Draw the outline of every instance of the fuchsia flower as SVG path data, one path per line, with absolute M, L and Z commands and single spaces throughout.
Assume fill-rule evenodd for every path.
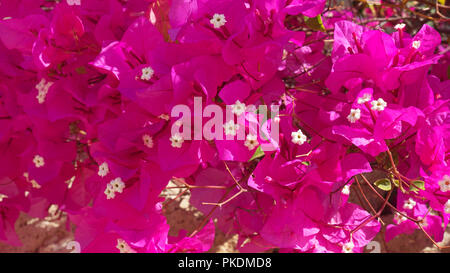
M 415 219 L 422 220 L 421 226 L 433 237 L 435 241 L 440 242 L 443 238 L 442 219 L 435 215 L 430 215 L 427 211 L 427 206 L 421 202 L 413 198 L 404 196 L 403 194 L 399 194 L 397 200 L 398 208 L 405 214 Z M 386 240 L 389 241 L 394 237 L 399 234 L 404 233 L 410 234 L 419 227 L 414 223 L 401 214 L 395 213 L 394 219 L 395 225 L 387 225 L 386 236 Z
M 263 238 L 283 248 L 292 248 L 305 252 L 341 252 L 344 245 L 349 242 L 349 232 L 370 216 L 369 214 L 355 205 L 348 203 L 336 211 L 336 207 L 329 203 L 329 196 L 312 187 L 308 187 L 301 191 L 292 204 L 287 204 L 284 209 L 283 207 L 274 208 L 277 210 L 267 222 L 262 231 Z M 352 240 L 355 250 L 366 245 L 376 234 L 379 230 L 379 223 L 375 220 L 354 233 L 353 232 Z
M 301 13 L 306 16 L 310 17 L 314 17 L 320 14 L 323 10 L 325 6 L 326 1 L 320 0 L 322 1 L 300 0 L 294 0 L 290 1 L 287 1 L 288 5 L 285 7 L 285 11 L 289 14 L 294 15 Z

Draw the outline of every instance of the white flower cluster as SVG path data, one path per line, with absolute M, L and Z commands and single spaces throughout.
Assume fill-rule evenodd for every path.
M 358 98 L 357 101 L 358 104 L 363 104 L 370 101 L 371 106 L 371 110 L 378 111 L 382 111 L 387 107 L 387 103 L 381 98 L 376 99 L 378 100 L 372 100 L 371 94 L 365 93 L 363 96 Z M 350 114 L 347 116 L 347 120 L 351 123 L 355 123 L 357 121 L 361 118 L 361 110 L 358 108 L 350 110 Z
M 117 238 L 117 243 L 116 247 L 120 252 L 121 253 L 136 253 L 136 251 L 131 248 L 125 240 L 119 238 L 118 240 Z
M 153 148 L 154 144 L 153 139 L 150 135 L 146 134 L 145 133 L 142 137 L 142 140 L 144 144 L 147 148 Z
M 106 188 L 104 192 L 107 197 L 107 199 L 111 199 L 115 198 L 115 195 L 118 191 L 118 193 L 122 193 L 124 188 L 125 188 L 125 184 L 120 177 L 119 177 L 110 181 L 110 183 L 108 183 Z
M 441 191 L 444 192 L 450 191 L 450 176 L 448 175 L 444 175 L 442 179 L 438 182 Z
M 404 202 L 403 208 L 406 209 L 410 210 L 414 208 L 416 204 L 416 202 L 411 198 L 410 198 Z
M 36 97 L 40 105 L 44 103 L 48 92 L 50 87 L 53 85 L 53 82 L 46 82 L 46 80 L 44 78 L 35 86 L 38 91 L 38 95 Z

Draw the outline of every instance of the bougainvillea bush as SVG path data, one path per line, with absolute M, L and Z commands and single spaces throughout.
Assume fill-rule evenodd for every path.
M 450 9 L 443 1 L 220 0 L 60 0 L 0 0 L 0 240 L 12 245 L 21 245 L 13 227 L 21 212 L 37 217 L 46 217 L 49 206 L 55 205 L 68 216 L 68 226 L 75 225 L 75 238 L 83 252 L 203 252 L 210 250 L 216 229 L 238 237 L 237 249 L 241 252 L 362 252 L 379 232 L 385 241 L 420 229 L 439 248 L 450 217 L 450 53 L 448 42 Z M 169 226 L 164 215 L 165 200 L 160 193 L 169 188 L 178 188 L 190 194 L 190 204 L 204 214 L 201 223 L 193 232 L 180 232 L 178 237 L 169 236 Z M 196 120 L 204 127 L 189 129 L 181 120 Z M 197 137 L 208 124 L 216 137 Z M 227 113 L 227 120 L 216 119 L 221 110 Z M 176 116 L 173 110 L 181 108 L 189 112 Z M 184 133 L 174 133 L 174 128 L 182 128 Z M 261 106 L 274 110 L 267 114 Z M 239 130 L 245 137 L 236 139 Z M 264 123 L 258 131 L 254 125 Z

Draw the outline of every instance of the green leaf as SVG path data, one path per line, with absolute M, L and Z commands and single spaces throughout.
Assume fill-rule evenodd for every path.
M 320 13 L 318 16 L 310 18 L 309 17 L 305 17 L 305 22 L 308 27 L 314 30 L 319 31 L 325 32 L 327 30 L 325 29 Z
M 376 180 L 374 184 L 379 188 L 382 190 L 386 191 L 390 191 L 392 188 L 392 186 L 390 180 L 386 178 L 382 179 Z
M 249 162 L 253 160 L 264 156 L 265 154 L 261 147 L 262 146 L 258 146 L 258 147 L 253 155 L 249 161 Z
M 416 193 L 420 190 L 418 189 L 425 190 L 425 182 L 421 180 L 414 180 L 413 182 L 412 180 L 410 187 L 410 191 L 412 191 Z
M 393 184 L 397 187 L 399 187 L 399 180 L 397 179 L 392 179 Z

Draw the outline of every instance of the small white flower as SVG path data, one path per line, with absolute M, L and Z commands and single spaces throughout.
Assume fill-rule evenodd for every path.
M 2 200 L 8 198 L 8 196 L 3 194 L 0 194 L 0 202 L 4 201 Z
M 414 208 L 416 204 L 416 202 L 411 198 L 410 198 L 404 202 L 403 208 L 406 209 L 410 210 Z
M 151 79 L 152 78 L 154 74 L 154 70 L 150 67 L 146 67 L 142 69 L 141 74 L 141 80 L 147 80 L 147 81 Z
M 358 98 L 357 103 L 359 104 L 363 104 L 370 101 L 372 98 L 371 94 L 367 93 L 366 92 L 363 96 Z
M 119 239 L 118 238 L 116 247 L 120 252 L 121 253 L 136 253 L 136 251 L 131 248 L 123 239 Z
M 358 120 L 360 119 L 361 115 L 361 110 L 359 109 L 351 109 L 351 111 L 349 115 L 348 114 L 347 119 L 350 121 L 348 122 L 354 123 Z
M 29 181 L 31 183 L 32 187 L 37 189 L 41 188 L 41 185 L 35 180 L 33 179 Z
M 171 143 L 171 146 L 175 148 L 181 148 L 184 141 L 183 137 L 178 133 L 177 133 L 173 135 L 172 135 L 170 139 Z
M 348 195 L 350 194 L 350 185 L 345 185 L 342 190 L 341 192 L 343 193 L 341 194 Z
M 38 90 L 38 94 L 36 97 L 37 101 L 38 99 L 39 104 L 43 104 L 44 103 L 49 89 L 53 84 L 53 82 L 46 82 L 46 80 L 45 79 L 41 79 L 41 81 L 34 87 Z
M 109 183 L 106 188 L 104 192 L 108 200 L 111 199 L 115 198 L 115 191 L 112 185 Z
M 36 99 L 37 99 L 39 104 L 43 104 L 45 101 L 46 97 L 46 93 L 38 93 L 37 97 L 36 95 Z
M 112 188 L 114 192 L 117 192 L 122 193 L 124 188 L 125 188 L 125 184 L 120 177 L 118 177 L 113 180 L 110 181 L 111 188 Z
M 147 148 L 153 148 L 154 144 L 153 139 L 150 135 L 146 134 L 145 133 L 142 137 L 142 140 L 144 144 Z
M 51 82 L 47 82 L 45 86 L 46 91 L 48 92 L 48 89 L 55 83 Z
M 79 5 L 77 6 L 81 5 L 81 0 L 67 0 L 67 4 L 71 6 L 75 5 Z
M 39 155 L 35 155 L 33 159 L 33 163 L 34 163 L 36 168 L 39 168 L 45 165 L 45 162 L 43 157 Z
M 246 108 L 244 103 L 241 103 L 238 99 L 232 107 L 232 113 L 236 114 L 238 116 L 245 112 L 245 110 Z
M 99 166 L 98 175 L 101 177 L 105 177 L 109 172 L 109 167 L 107 163 L 108 162 L 104 162 Z
M 295 144 L 301 145 L 305 143 L 307 140 L 306 134 L 305 136 L 302 131 L 299 129 L 298 131 L 294 132 L 291 133 L 292 141 Z
M 448 175 L 444 175 L 442 179 L 437 183 L 439 183 L 440 189 L 443 193 L 444 192 L 450 191 L 450 176 Z
M 407 218 L 399 213 L 398 212 L 394 212 L 394 220 L 398 223 L 396 224 L 401 224 L 403 222 L 407 220 Z
M 412 42 L 412 47 L 417 50 L 420 48 L 421 44 L 421 42 L 417 40 Z
M 371 109 L 377 111 L 383 111 L 387 105 L 387 103 L 381 98 L 377 99 L 379 100 L 373 100 L 371 103 L 372 106 Z
M 347 242 L 349 243 L 345 243 L 342 247 L 342 252 L 345 253 L 352 253 L 353 251 L 354 246 L 353 242 Z
M 225 132 L 225 134 L 228 135 L 235 136 L 237 133 L 238 128 L 239 130 L 239 125 L 234 123 L 234 122 L 235 121 L 231 120 L 224 124 Z
M 397 30 L 403 29 L 407 26 L 403 23 L 395 25 L 394 29 L 395 28 Z
M 125 184 L 120 177 L 117 177 L 109 182 L 104 192 L 107 197 L 107 199 L 111 199 L 115 198 L 116 193 L 122 193 L 124 188 L 125 188 Z
M 214 28 L 219 28 L 223 26 L 227 22 L 224 14 L 216 14 L 218 13 L 214 14 L 212 19 L 210 21 L 211 24 L 214 25 Z
M 253 150 L 255 147 L 259 145 L 259 142 L 257 140 L 257 136 L 255 135 L 249 134 L 248 136 L 247 134 L 246 140 L 244 144 L 249 150 Z
M 444 211 L 445 213 L 450 214 L 450 198 L 445 204 Z

